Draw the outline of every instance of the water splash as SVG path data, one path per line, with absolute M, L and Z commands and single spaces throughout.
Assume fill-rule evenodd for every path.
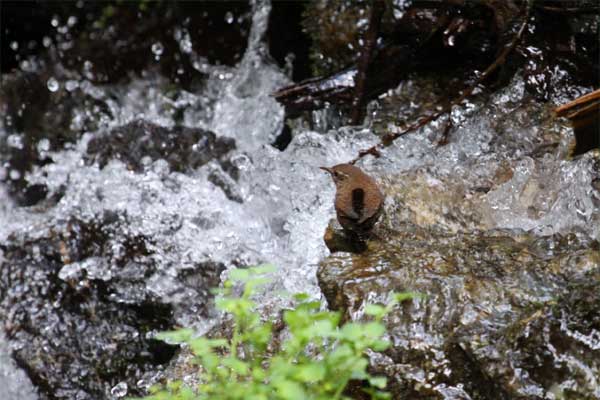
M 24 371 L 16 367 L 14 360 L 11 358 L 9 346 L 7 346 L 6 339 L 3 334 L 0 337 L 0 398 L 9 400 L 14 399 L 33 400 L 38 398 L 36 393 L 31 384 Z
M 271 285 L 258 302 L 268 310 L 275 310 L 288 300 L 278 292 L 306 292 L 317 299 L 321 296 L 314 273 L 320 260 L 328 253 L 321 236 L 333 215 L 334 186 L 318 166 L 347 162 L 379 140 L 367 129 L 344 127 L 323 133 L 296 126 L 289 146 L 283 153 L 268 145 L 284 126 L 284 111 L 269 94 L 290 82 L 282 71 L 269 60 L 264 39 L 271 3 L 258 1 L 253 4 L 253 20 L 247 50 L 239 64 L 233 67 L 211 65 L 191 51 L 190 36 L 181 31 L 181 50 L 193 59 L 194 67 L 210 76 L 201 93 L 194 93 L 178 88 L 168 94 L 169 82 L 152 70 L 126 84 L 97 86 L 86 80 L 49 83 L 49 91 L 62 86 L 76 88 L 106 106 L 107 111 L 96 119 L 98 130 L 88 132 L 72 146 L 51 152 L 45 142 L 38 146 L 53 162 L 36 169 L 26 177 L 31 184 L 44 184 L 51 195 L 62 194 L 57 204 L 49 208 L 20 208 L 10 202 L 5 186 L 0 186 L 0 243 L 15 231 L 33 238 L 64 226 L 71 216 L 87 222 L 107 212 L 127 216 L 127 222 L 112 233 L 116 248 L 120 238 L 141 235 L 152 239 L 148 246 L 158 270 L 147 279 L 146 290 L 175 306 L 176 318 L 181 325 L 194 325 L 201 331 L 210 324 L 185 307 L 192 293 L 182 288 L 175 278 L 178 273 L 208 262 L 221 263 L 227 268 L 270 262 L 280 267 Z M 559 151 L 542 157 L 533 156 L 540 132 L 523 116 L 519 119 L 516 105 L 524 98 L 524 82 L 518 77 L 486 104 L 474 103 L 452 112 L 451 119 L 459 128 L 448 145 L 438 148 L 431 139 L 435 125 L 404 137 L 385 150 L 381 159 L 364 158 L 359 165 L 388 183 L 391 177 L 421 177 L 426 187 L 447 191 L 452 187 L 464 187 L 466 193 L 484 186 L 477 208 L 487 229 L 506 228 L 532 230 L 539 234 L 575 231 L 600 239 L 599 195 L 591 185 L 597 156 L 591 154 L 566 162 Z M 237 147 L 228 158 L 239 173 L 239 178 L 228 183 L 235 188 L 237 200 L 232 200 L 211 177 L 223 171 L 215 160 L 188 174 L 171 171 L 164 160 L 147 160 L 141 173 L 132 172 L 121 160 L 112 160 L 103 168 L 85 163 L 87 145 L 93 137 L 140 118 L 168 128 L 182 122 L 186 126 L 208 129 L 236 140 Z M 111 279 L 111 270 L 102 259 L 90 258 L 64 267 L 60 272 L 61 279 L 75 279 L 84 270 L 99 280 Z M 449 201 L 441 205 L 441 214 L 456 216 L 461 205 Z M 90 109 L 76 109 L 73 125 L 90 118 Z M 498 170 L 506 163 L 509 172 L 505 181 L 498 181 Z M 565 127 L 558 130 L 564 148 L 570 135 Z M 119 301 L 128 302 L 130 293 L 119 293 Z M 456 224 L 454 230 L 467 229 L 466 225 Z M 439 392 L 456 390 L 439 386 Z M 0 135 L 7 134 L 2 125 Z M 417 84 L 411 90 L 421 90 Z

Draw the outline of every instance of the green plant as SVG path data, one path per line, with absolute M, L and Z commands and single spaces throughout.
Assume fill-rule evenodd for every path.
M 193 330 L 185 329 L 159 334 L 159 338 L 166 341 L 185 344 L 190 348 L 201 368 L 199 379 L 201 383 L 195 388 L 186 387 L 181 381 L 172 382 L 161 388 L 154 388 L 147 400 L 195 400 L 199 399 L 228 400 L 318 400 L 349 399 L 343 394 L 349 380 L 362 380 L 369 383 L 364 389 L 374 399 L 387 399 L 390 395 L 383 391 L 386 385 L 386 378 L 373 376 L 367 371 L 368 362 L 365 355 L 365 350 L 383 351 L 390 345 L 382 337 L 386 331 L 382 319 L 396 303 L 414 297 L 412 293 L 397 295 L 388 306 L 372 305 L 367 306 L 365 312 L 372 317 L 372 321 L 361 323 L 347 323 L 339 326 L 341 315 L 337 312 L 321 311 L 319 302 L 309 300 L 305 294 L 296 295 L 297 306 L 283 313 L 283 320 L 289 331 L 287 338 L 274 349 L 269 349 L 273 336 L 273 326 L 271 322 L 262 322 L 251 297 L 257 287 L 268 281 L 264 276 L 272 267 L 264 266 L 255 268 L 233 270 L 216 300 L 217 308 L 231 315 L 233 323 L 233 331 L 230 339 L 211 339 L 204 337 L 194 337 Z M 236 282 L 243 283 L 243 293 L 237 297 L 232 295 Z

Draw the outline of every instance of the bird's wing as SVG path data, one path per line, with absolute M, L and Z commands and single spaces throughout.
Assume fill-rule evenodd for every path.
M 373 217 L 377 215 L 380 211 L 382 199 L 377 189 L 373 190 L 364 192 L 363 199 L 363 206 L 360 212 L 359 217 L 358 223 L 360 224 Z
M 354 214 L 353 218 L 359 220 L 360 220 L 365 208 L 365 194 L 364 190 L 360 188 L 352 189 L 352 210 Z

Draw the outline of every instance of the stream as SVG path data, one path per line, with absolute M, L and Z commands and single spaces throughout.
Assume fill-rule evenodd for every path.
M 390 316 L 396 347 L 428 352 L 438 366 L 410 364 L 421 355 L 391 357 L 382 364 L 400 366 L 393 371 L 400 376 L 399 393 L 418 393 L 444 399 L 489 398 L 463 383 L 480 379 L 469 374 L 448 378 L 457 364 L 452 352 L 443 357 L 445 332 L 458 324 L 468 330 L 469 344 L 488 337 L 487 327 L 504 338 L 498 327 L 514 324 L 532 304 L 545 304 L 569 293 L 568 283 L 594 281 L 600 270 L 600 159 L 596 150 L 571 159 L 567 155 L 574 136 L 567 121 L 552 118 L 552 108 L 592 90 L 560 79 L 566 72 L 557 70 L 554 94 L 546 103 L 528 97 L 522 74 L 491 96 L 478 95 L 450 112 L 454 128 L 447 145 L 439 147 L 435 139 L 443 124 L 438 121 L 395 141 L 379 158 L 365 157 L 357 164 L 380 182 L 387 198 L 382 226 L 390 245 L 376 244 L 368 255 L 331 254 L 323 238 L 333 216 L 334 185 L 320 167 L 346 162 L 379 141 L 372 126 L 400 129 L 389 115 L 412 113 L 410 102 L 418 102 L 431 81 L 413 76 L 371 105 L 365 126 L 344 126 L 335 110 L 320 110 L 288 122 L 293 139 L 283 151 L 272 146 L 286 123 L 284 110 L 270 94 L 291 83 L 290 71 L 277 65 L 269 55 L 265 39 L 271 5 L 269 1 L 256 1 L 249 15 L 248 43 L 239 61 L 232 65 L 214 64 L 190 50 L 190 37 L 182 24 L 173 36 L 182 57 L 205 79 L 194 90 L 178 85 L 152 66 L 117 83 L 98 83 L 66 65 L 33 58 L 21 62 L 20 69 L 2 76 L 1 112 L 12 117 L 0 119 L 0 316 L 6 333 L 0 336 L 0 399 L 74 399 L 115 398 L 141 394 L 164 371 L 177 349 L 153 341 L 153 333 L 176 326 L 191 326 L 202 334 L 218 322 L 209 289 L 220 284 L 232 268 L 269 263 L 278 267 L 258 299 L 263 315 L 274 315 L 289 303 L 289 293 L 303 292 L 345 312 L 348 318 L 361 318 L 363 302 L 384 301 L 390 292 L 400 289 L 428 291 L 438 304 L 414 304 L 415 312 Z M 564 398 L 570 389 L 584 398 L 600 398 L 600 356 L 599 309 L 592 309 L 585 319 L 590 325 L 563 326 L 579 347 L 547 363 L 564 363 L 551 380 L 530 374 L 511 376 L 507 369 L 526 370 L 524 365 L 484 364 L 496 349 L 477 347 L 487 376 L 496 378 L 504 398 Z M 18 102 L 21 84 L 46 97 L 44 122 L 62 113 L 62 120 L 42 126 L 31 140 L 27 113 L 41 111 L 31 106 L 11 115 L 11 102 Z M 16 156 L 33 139 L 36 163 L 28 171 L 15 167 Z M 394 276 L 379 277 L 371 292 L 351 286 L 369 274 L 389 270 Z M 17 183 L 43 192 L 32 201 L 21 201 L 15 194 Z M 490 286 L 473 288 L 470 274 L 479 267 Z M 436 318 L 444 322 L 439 334 L 421 328 Z M 162 43 L 154 43 L 150 57 L 158 63 L 164 55 Z M 337 290 L 350 290 L 349 300 L 335 303 Z M 496 319 L 479 320 L 479 315 L 496 313 Z M 397 330 L 408 325 L 412 338 Z

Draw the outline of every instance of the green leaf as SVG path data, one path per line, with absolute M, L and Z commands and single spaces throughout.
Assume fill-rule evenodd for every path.
M 244 282 L 248 280 L 250 276 L 250 270 L 248 269 L 243 269 L 237 268 L 229 271 L 228 279 L 232 281 Z
M 301 365 L 297 367 L 294 376 L 296 379 L 302 382 L 315 382 L 319 381 L 323 379 L 326 373 L 326 369 L 324 365 L 316 363 L 312 363 L 305 365 Z
M 368 394 L 371 396 L 371 400 L 389 400 L 391 399 L 391 395 L 389 393 L 378 390 L 374 388 L 368 387 L 370 388 L 364 388 L 361 390 Z
M 387 311 L 386 307 L 379 305 L 374 304 L 370 304 L 365 307 L 365 314 L 380 318 L 384 316 L 387 312 Z
M 346 360 L 354 355 L 354 350 L 349 344 L 345 343 L 340 343 L 330 352 L 327 358 L 328 362 L 338 362 Z
M 278 268 L 272 264 L 263 264 L 258 266 L 257 266 L 249 268 L 249 269 L 253 275 L 260 275 L 269 274 L 275 272 Z
M 189 346 L 194 355 L 201 356 L 212 353 L 212 349 L 227 346 L 228 342 L 224 339 L 208 339 L 204 337 L 199 337 L 189 341 Z
M 297 293 L 293 295 L 294 300 L 297 302 L 305 302 L 309 300 L 310 298 L 310 296 L 308 294 L 304 293 Z
M 250 400 L 268 400 L 269 398 L 266 394 L 260 393 L 258 394 L 253 394 L 246 397 L 245 399 Z
M 304 318 L 303 320 L 303 315 L 299 312 L 295 310 L 294 311 L 286 310 L 283 314 L 283 319 L 286 324 L 291 328 L 293 329 L 296 327 L 298 327 L 303 324 Z
M 341 313 L 321 310 L 321 303 L 304 294 L 294 296 L 299 303 L 292 309 L 284 311 L 283 318 L 289 332 L 282 343 L 273 342 L 273 323 L 269 321 L 263 322 L 259 313 L 255 311 L 256 305 L 251 299 L 256 287 L 266 282 L 265 274 L 274 270 L 269 266 L 230 271 L 230 278 L 217 293 L 216 304 L 219 309 L 230 314 L 233 320 L 233 330 L 232 339 L 209 339 L 205 337 L 194 337 L 194 330 L 188 329 L 160 333 L 157 338 L 170 342 L 187 344 L 195 356 L 191 362 L 202 366 L 199 373 L 199 383 L 195 388 L 186 387 L 179 381 L 175 381 L 153 392 L 146 400 L 271 400 L 310 400 L 347 399 L 341 394 L 349 379 L 369 380 L 370 384 L 365 390 L 374 399 L 390 399 L 389 394 L 379 390 L 386 386 L 386 377 L 372 377 L 367 371 L 368 361 L 363 350 L 370 348 L 377 351 L 385 350 L 390 344 L 381 338 L 385 333 L 385 326 L 380 322 L 383 317 L 397 302 L 421 296 L 413 293 L 398 294 L 388 305 L 366 305 L 365 313 L 374 317 L 372 322 L 362 323 L 347 323 L 340 327 Z M 238 286 L 243 286 L 242 295 L 235 295 Z
M 375 340 L 371 342 L 369 346 L 372 350 L 377 351 L 383 351 L 389 348 L 390 347 L 390 343 L 388 340 L 384 340 L 380 339 L 381 340 Z
M 233 314 L 237 316 L 243 316 L 248 315 L 253 312 L 253 310 L 256 306 L 256 304 L 250 300 L 241 298 L 236 298 L 220 297 L 215 299 L 215 307 L 220 310 Z
M 271 281 L 271 279 L 267 278 L 255 278 L 253 279 L 249 279 L 245 284 L 246 286 L 244 290 L 244 296 L 248 297 L 249 296 L 253 293 L 254 293 L 256 288 L 262 286 Z
M 255 326 L 250 330 L 243 335 L 243 339 L 248 342 L 253 347 L 259 350 L 264 349 L 266 345 L 270 342 L 272 333 L 272 323 L 268 322 L 263 323 L 265 324 Z
M 187 387 L 182 387 L 179 393 L 178 394 L 175 398 L 177 400 L 194 400 L 195 398 L 195 394 L 193 390 L 191 388 Z
M 282 399 L 289 400 L 304 400 L 308 397 L 306 393 L 300 384 L 290 380 L 281 380 L 274 383 L 279 395 Z
M 400 293 L 395 293 L 394 295 L 394 299 L 398 302 L 400 303 L 408 300 L 419 299 L 424 299 L 426 296 L 420 293 L 416 292 L 404 292 Z
M 340 336 L 347 340 L 352 342 L 358 340 L 362 337 L 363 329 L 361 325 L 357 323 L 347 323 L 341 328 L 340 332 Z
M 181 387 L 182 387 L 183 383 L 182 381 L 178 380 L 174 381 L 172 381 L 167 384 L 168 391 L 169 390 L 174 392 L 178 392 Z
M 167 343 L 172 344 L 180 344 L 189 342 L 195 333 L 193 329 L 188 328 L 178 329 L 179 330 L 159 332 L 156 336 L 156 338 Z
M 247 363 L 236 358 L 229 356 L 231 357 L 227 357 L 222 360 L 222 364 L 227 367 L 228 367 L 236 373 L 244 376 L 248 374 L 249 372 L 249 368 L 247 364 Z
M 317 321 L 311 326 L 308 329 L 311 337 L 317 337 L 324 338 L 332 336 L 337 330 L 336 326 L 332 325 L 331 321 L 325 320 L 321 321 Z
M 386 330 L 385 326 L 381 323 L 377 322 L 369 322 L 371 323 L 364 324 L 362 328 L 363 334 L 369 337 L 376 338 L 380 337 L 384 334 Z
M 296 306 L 296 310 L 313 311 L 318 311 L 321 307 L 321 303 L 318 301 L 306 301 L 301 303 L 300 303 Z
M 350 359 L 352 370 L 351 378 L 355 379 L 366 379 L 368 376 L 366 369 L 368 365 L 368 361 L 364 358 L 360 358 L 355 360 L 351 359 Z
M 264 381 L 267 376 L 267 372 L 260 367 L 258 368 L 256 368 L 252 369 L 251 373 L 252 377 L 255 381 L 260 381 L 260 382 Z
M 382 389 L 384 389 L 386 387 L 387 383 L 387 378 L 385 377 L 370 377 L 368 380 L 370 385 L 377 388 Z
M 276 267 L 270 264 L 264 264 L 264 265 L 243 269 L 239 268 L 233 269 L 229 271 L 229 280 L 237 282 L 243 282 L 245 283 L 258 278 L 258 276 L 268 274 L 274 272 L 276 269 Z

